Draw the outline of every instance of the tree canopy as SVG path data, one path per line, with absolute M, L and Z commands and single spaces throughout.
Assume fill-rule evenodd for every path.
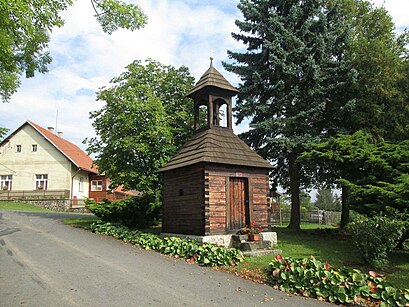
M 60 14 L 75 2 L 71 0 L 40 0 L 34 1 L 19 0 L 1 1 L 0 6 L 0 96 L 4 103 L 18 90 L 21 76 L 32 77 L 37 73 L 46 73 L 53 58 L 47 50 L 50 39 L 50 34 L 54 27 L 60 27 L 64 24 Z M 136 4 L 127 4 L 119 0 L 91 0 L 96 12 L 96 17 L 105 32 L 111 33 L 120 27 L 132 30 L 137 29 L 145 25 L 147 18 Z
M 5 128 L 0 127 L 0 141 L 2 141 L 4 136 L 6 135 L 9 130 Z
M 111 80 L 111 87 L 103 88 L 97 95 L 97 99 L 106 103 L 100 110 L 89 113 L 97 136 L 88 140 L 88 152 L 96 155 L 95 161 L 100 172 L 111 178 L 113 187 L 124 184 L 125 188 L 148 192 L 159 191 L 160 185 L 159 176 L 156 172 L 190 136 L 193 124 L 193 104 L 186 96 L 192 87 L 194 79 L 190 75 L 186 67 L 174 68 L 149 59 L 143 63 L 137 60 L 127 66 L 126 71 L 119 76 Z
M 348 187 L 348 202 L 353 210 L 366 214 L 373 212 L 382 212 L 387 206 L 392 207 L 402 212 L 409 207 L 408 189 L 409 185 L 409 142 L 392 143 L 377 139 L 367 132 L 359 131 L 351 135 L 339 135 L 319 144 L 314 145 L 312 150 L 302 156 L 305 158 L 316 159 L 321 167 L 318 171 L 325 172 L 327 176 L 337 177 L 339 184 Z M 337 171 L 330 174 L 328 170 Z M 327 168 L 328 164 L 334 167 Z
M 352 42 L 348 47 L 347 52 L 358 74 L 356 85 L 349 90 L 357 100 L 351 122 L 345 121 L 347 132 L 352 133 L 363 129 L 378 137 L 399 141 L 407 138 L 409 132 L 408 75 L 409 70 L 408 43 L 408 34 L 405 30 L 401 35 L 394 32 L 395 28 L 392 18 L 384 7 L 377 7 L 368 0 L 348 0 L 340 1 L 328 0 L 329 6 L 337 5 L 344 16 L 348 28 L 352 33 Z
M 356 85 L 349 89 L 349 93 L 355 98 L 354 112 L 351 117 L 345 118 L 342 132 L 350 134 L 362 130 L 369 132 L 372 136 L 359 133 L 350 138 L 356 143 L 359 137 L 364 150 L 369 154 L 371 150 L 376 150 L 377 147 L 366 145 L 377 140 L 382 143 L 384 139 L 393 142 L 398 142 L 406 139 L 409 132 L 409 86 L 408 35 L 406 31 L 399 35 L 394 32 L 394 25 L 391 17 L 383 7 L 377 7 L 367 0 L 354 0 L 336 1 L 328 0 L 328 6 L 338 5 L 352 34 L 352 43 L 347 46 L 346 52 L 358 74 Z M 342 210 L 341 227 L 345 226 L 349 221 L 349 207 L 348 200 L 352 201 L 349 194 L 350 186 L 339 180 L 344 174 L 360 176 L 364 173 L 357 173 L 355 168 L 350 169 L 350 165 L 336 161 L 329 162 L 325 159 L 316 158 L 312 163 L 319 172 L 311 171 L 319 185 L 331 186 L 336 182 L 342 189 Z M 335 153 L 333 148 L 333 155 L 340 157 L 345 153 L 349 159 L 349 153 L 341 152 Z M 340 136 L 339 143 L 349 142 Z
M 250 130 L 241 136 L 264 157 L 276 163 L 276 167 L 273 173 L 275 183 L 289 188 L 292 200 L 292 214 L 290 224 L 291 228 L 299 229 L 300 219 L 300 187 L 303 182 L 307 186 L 307 174 L 298 160 L 298 156 L 316 142 L 339 131 L 343 121 L 353 106 L 353 100 L 346 94 L 355 81 L 355 72 L 345 53 L 345 48 L 351 40 L 343 17 L 336 8 L 328 9 L 319 1 L 309 0 L 297 1 L 275 0 L 241 0 L 238 6 L 243 14 L 243 21 L 237 20 L 236 24 L 241 32 L 232 34 L 235 39 L 244 43 L 248 47 L 245 52 L 227 52 L 234 63 L 225 63 L 226 69 L 239 75 L 242 81 L 239 87 L 239 92 L 236 108 L 236 113 L 239 124 L 245 117 L 250 119 Z

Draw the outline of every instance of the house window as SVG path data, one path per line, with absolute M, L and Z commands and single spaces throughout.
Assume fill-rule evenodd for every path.
M 46 174 L 36 174 L 35 177 L 35 189 L 38 190 L 47 190 L 48 182 L 48 175 Z
M 32 152 L 37 152 L 37 144 L 33 144 L 32 147 Z
M 79 192 L 83 192 L 83 187 L 84 179 L 83 177 L 79 177 L 79 184 L 78 188 Z
M 101 180 L 92 180 L 91 183 L 91 191 L 102 191 L 103 189 L 103 181 Z
M 16 145 L 16 152 L 21 152 L 22 150 L 22 146 L 20 145 Z
M 12 175 L 1 175 L 0 178 L 0 189 L 3 190 L 11 190 L 12 188 Z

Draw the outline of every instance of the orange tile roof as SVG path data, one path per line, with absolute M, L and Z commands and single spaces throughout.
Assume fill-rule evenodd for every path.
M 48 130 L 38 125 L 31 121 L 25 122 L 28 124 L 41 134 L 48 141 L 53 145 L 76 166 L 81 169 L 93 173 L 98 174 L 98 170 L 96 166 L 93 162 L 92 158 L 90 157 L 82 150 L 79 147 L 63 138 L 58 136 L 54 134 Z
M 115 193 L 118 193 L 131 196 L 136 196 L 140 195 L 140 193 L 136 191 L 132 190 L 128 190 L 126 191 L 122 188 L 125 186 L 121 185 L 117 187 L 114 190 Z

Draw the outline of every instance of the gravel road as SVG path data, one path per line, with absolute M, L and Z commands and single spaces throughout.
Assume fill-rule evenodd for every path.
M 229 274 L 187 263 L 182 260 L 163 256 L 158 253 L 141 249 L 121 242 L 112 238 L 64 225 L 62 219 L 76 216 L 71 214 L 12 212 L 14 211 L 0 211 L 0 306 L 223 306 L 324 306 L 329 304 L 293 296 L 277 291 L 268 286 L 254 283 Z

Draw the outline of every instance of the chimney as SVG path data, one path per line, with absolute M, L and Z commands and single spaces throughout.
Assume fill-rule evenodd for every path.
M 52 133 L 54 133 L 54 127 L 47 127 L 48 130 Z
M 62 138 L 63 136 L 63 132 L 62 131 L 58 131 L 57 133 L 58 137 Z

